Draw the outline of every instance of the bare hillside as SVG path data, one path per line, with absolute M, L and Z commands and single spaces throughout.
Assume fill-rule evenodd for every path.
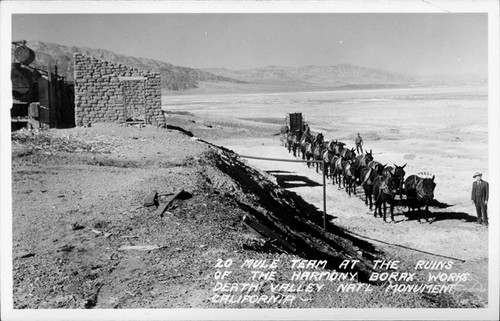
M 58 65 L 58 72 L 71 81 L 73 80 L 73 57 L 75 53 L 79 53 L 95 57 L 95 58 L 122 64 L 129 66 L 138 68 L 149 71 L 159 72 L 162 77 L 162 88 L 175 91 L 197 88 L 199 82 L 219 82 L 240 83 L 242 82 L 222 76 L 218 76 L 208 72 L 193 68 L 176 66 L 170 63 L 147 58 L 140 58 L 118 54 L 108 50 L 73 46 L 71 47 L 53 43 L 48 43 L 40 41 L 30 41 L 26 45 L 35 51 L 36 59 L 32 66 L 40 68 L 45 68 L 49 65 L 53 66 Z

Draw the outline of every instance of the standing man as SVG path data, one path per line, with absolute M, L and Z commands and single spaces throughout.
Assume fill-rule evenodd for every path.
M 304 130 L 304 134 L 305 132 L 308 136 L 310 133 L 310 128 L 308 124 L 304 122 L 304 126 L 303 124 Z
M 488 182 L 482 180 L 482 172 L 476 172 L 473 177 L 473 178 L 477 179 L 473 183 L 472 189 L 471 198 L 476 207 L 477 215 L 477 220 L 478 224 L 483 224 L 487 226 L 488 225 L 487 208 L 489 189 Z
M 362 154 L 363 152 L 363 147 L 362 149 L 363 141 L 363 140 L 361 136 L 360 137 L 360 133 L 357 133 L 357 136 L 355 140 L 356 148 L 356 150 L 358 154 Z M 358 151 L 361 150 L 361 152 Z

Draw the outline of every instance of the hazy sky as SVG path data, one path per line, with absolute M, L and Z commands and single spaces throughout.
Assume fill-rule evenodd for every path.
M 389 14 L 373 13 L 284 14 L 85 14 L 77 15 L 61 14 L 13 15 L 13 40 L 39 40 L 73 46 L 84 46 L 110 50 L 121 54 L 158 59 L 182 66 L 199 68 L 222 67 L 233 69 L 244 69 L 272 65 L 298 66 L 313 65 L 331 65 L 346 63 L 410 74 L 461 74 L 466 73 L 487 74 L 487 14 L 423 13 L 417 14 L 401 13 Z

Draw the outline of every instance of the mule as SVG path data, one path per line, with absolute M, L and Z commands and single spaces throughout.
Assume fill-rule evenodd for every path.
M 302 151 L 302 158 L 303 160 L 307 160 L 307 166 L 310 167 L 311 165 L 312 164 L 308 161 L 311 160 L 313 157 L 313 144 L 309 142 L 306 142 L 305 144 L 301 146 Z
M 301 138 L 299 143 L 300 149 L 300 151 L 302 155 L 302 160 L 305 160 L 306 158 L 306 151 L 309 147 L 311 144 L 312 140 L 312 136 L 309 134 L 308 133 L 304 133 L 304 134 Z
M 337 178 L 337 183 L 340 189 L 341 187 L 341 176 L 343 172 L 342 160 L 341 156 L 336 155 L 332 157 L 332 159 L 330 165 L 332 181 L 332 184 L 335 185 L 335 181 Z
M 349 167 L 351 167 L 353 162 L 355 161 L 355 154 L 354 149 L 342 149 L 340 155 L 341 153 L 342 163 L 342 171 L 344 183 L 344 188 L 347 184 L 346 180 L 347 178 L 345 174 L 346 167 L 348 162 L 350 162 Z M 350 174 L 352 171 L 352 176 L 354 176 L 354 168 L 349 168 Z M 354 183 L 354 194 L 356 194 L 356 186 Z M 355 183 L 354 181 L 351 182 Z
M 372 198 L 373 192 L 373 183 L 378 176 L 377 171 L 369 167 L 364 167 L 361 171 L 361 185 L 364 191 L 365 195 L 365 205 L 369 205 L 369 209 L 372 210 L 373 204 Z
M 324 142 L 326 143 L 325 147 L 328 151 L 333 152 L 336 144 L 337 144 L 337 140 L 331 140 L 333 141 L 328 141 Z
M 366 167 L 367 168 L 369 168 L 377 172 L 377 175 L 382 175 L 384 171 L 385 167 L 386 169 L 387 164 L 383 165 L 380 162 L 373 160 L 369 162 L 368 163 Z
M 354 165 L 353 163 L 354 169 L 355 180 L 356 184 L 357 184 L 361 185 L 362 181 L 361 180 L 361 171 L 363 168 L 367 166 L 367 164 L 373 160 L 372 152 L 370 149 L 370 152 L 365 153 L 367 154 L 359 155 L 355 156 Z
M 297 153 L 299 149 L 300 145 L 300 136 L 301 135 L 297 134 L 295 135 L 294 135 L 291 143 L 291 147 L 293 152 L 293 156 L 296 157 L 297 157 Z
M 319 133 L 314 139 L 312 145 L 313 145 L 312 149 L 313 149 L 312 159 L 317 161 L 321 161 L 322 160 L 321 155 L 323 148 L 324 138 L 322 133 Z M 320 163 L 316 162 L 316 171 L 318 174 Z
M 369 209 L 372 210 L 373 204 L 372 198 L 373 194 L 373 184 L 375 180 L 378 176 L 382 175 L 384 171 L 387 164 L 383 165 L 377 161 L 373 160 L 368 163 L 366 167 L 362 168 L 360 177 L 361 185 L 365 193 L 365 205 L 369 205 Z
M 290 127 L 289 129 L 288 125 L 282 125 L 280 129 L 280 139 L 283 146 L 287 147 L 288 137 L 289 131 L 290 133 Z
M 399 184 L 398 189 L 398 193 L 400 197 L 401 200 L 402 198 L 404 181 L 406 173 L 405 174 L 404 168 L 405 168 L 407 164 L 402 165 L 404 166 L 399 166 L 395 164 L 394 163 L 394 167 L 390 166 L 385 167 L 382 173 L 382 175 L 386 176 L 390 173 L 391 173 L 396 177 L 398 178 Z
M 355 148 L 349 149 L 342 148 L 340 152 L 340 156 L 345 157 L 343 158 L 349 159 L 353 161 L 355 160 Z
M 321 146 L 323 145 L 324 141 L 324 135 L 322 133 L 318 133 L 314 139 L 313 141 L 316 145 Z
M 289 153 L 293 152 L 294 157 L 298 156 L 297 155 L 297 150 L 299 146 L 300 138 L 300 134 L 296 133 L 288 133 L 287 136 L 287 148 Z
M 435 175 L 431 178 L 423 178 L 416 175 L 410 175 L 405 181 L 405 190 L 407 197 L 408 207 L 408 211 L 410 214 L 411 209 L 420 211 L 420 207 L 425 206 L 425 219 L 428 223 L 429 203 L 434 199 L 434 190 L 436 186 L 435 181 L 434 183 Z M 421 220 L 419 215 L 418 222 L 422 221 Z
M 348 192 L 349 198 L 351 195 L 351 191 L 355 196 L 356 194 L 355 181 L 354 173 L 352 165 L 353 164 L 353 160 L 351 159 L 347 159 L 343 164 L 344 188 L 345 187 L 347 194 Z
M 390 206 L 391 222 L 394 222 L 394 196 L 397 192 L 398 183 L 398 179 L 390 173 L 388 176 L 379 175 L 373 182 L 373 193 L 375 204 L 374 217 L 377 217 L 377 211 L 378 209 L 379 216 L 382 217 L 381 210 L 383 204 L 384 211 L 383 218 L 386 223 L 387 202 Z
M 335 154 L 336 155 L 341 155 L 341 154 L 344 149 L 345 143 L 337 141 L 336 142 L 333 146 L 333 150 Z
M 323 161 L 324 168 L 323 169 L 327 178 L 330 177 L 331 171 L 330 167 L 331 161 L 334 155 L 333 151 L 332 151 L 327 148 L 325 150 L 324 148 L 321 154 L 321 158 Z
M 290 132 L 286 134 L 286 139 L 285 146 L 287 149 L 289 153 L 291 153 L 292 147 L 293 134 Z

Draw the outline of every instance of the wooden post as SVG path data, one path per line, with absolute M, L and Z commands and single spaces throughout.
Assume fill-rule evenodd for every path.
M 124 118 L 123 122 L 126 123 L 128 117 L 127 116 L 127 110 L 126 93 L 126 87 L 125 89 L 126 82 L 124 81 L 120 81 L 120 84 L 122 88 L 123 107 L 123 112 Z
M 142 97 L 143 99 L 144 117 L 144 124 L 148 124 L 151 123 L 148 118 L 147 106 L 146 101 L 147 100 L 146 95 L 146 88 L 147 78 L 142 81 L 143 88 L 143 93 Z
M 61 118 L 62 105 L 61 88 L 60 83 L 58 77 L 58 68 L 55 64 L 54 68 L 55 96 L 55 105 L 54 103 L 55 112 L 54 110 L 55 116 L 54 115 L 55 120 L 54 127 L 58 127 L 61 125 L 62 117 Z
M 326 170 L 326 161 L 323 161 L 323 226 L 325 233 L 326 231 L 326 173 L 325 168 Z
M 52 67 L 49 63 L 48 70 L 48 99 L 49 117 L 49 128 L 51 128 L 55 127 L 55 103 L 54 86 L 52 76 Z

